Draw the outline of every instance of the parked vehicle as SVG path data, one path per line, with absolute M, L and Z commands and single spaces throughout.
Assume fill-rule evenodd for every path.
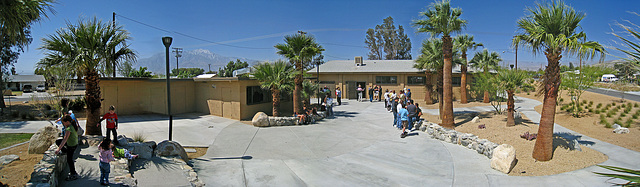
M 39 85 L 36 87 L 36 91 L 39 92 L 45 92 L 46 91 L 46 87 L 43 85 Z
M 26 92 L 33 92 L 33 89 L 31 85 L 24 85 L 23 88 L 23 90 L 21 91 Z
M 619 80 L 615 75 L 611 74 L 604 74 L 603 76 L 602 74 L 601 81 L 604 82 L 614 82 Z

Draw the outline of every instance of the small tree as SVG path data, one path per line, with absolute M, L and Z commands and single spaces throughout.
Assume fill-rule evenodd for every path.
M 528 79 L 527 73 L 523 71 L 517 70 L 509 70 L 503 69 L 495 76 L 493 76 L 494 81 L 493 82 L 497 83 L 497 87 L 500 92 L 506 91 L 508 97 L 507 100 L 507 126 L 515 126 L 514 111 L 515 113 L 514 95 L 515 91 L 525 84 L 526 79 Z
M 192 78 L 198 75 L 204 74 L 204 69 L 200 68 L 179 68 L 177 69 L 173 69 L 171 73 L 171 76 L 176 76 L 179 78 Z
M 225 67 L 219 68 L 219 76 L 222 77 L 233 77 L 233 71 L 244 68 L 248 67 L 250 65 L 245 61 L 243 62 L 238 59 L 234 62 L 235 61 L 230 61 Z
M 575 117 L 581 117 L 578 109 L 580 101 L 581 96 L 587 89 L 591 88 L 594 84 L 599 78 L 599 74 L 598 72 L 599 68 L 587 66 L 581 69 L 583 70 L 577 73 L 571 72 L 565 72 L 562 77 L 561 87 L 563 90 L 567 90 L 567 92 L 571 98 L 572 102 L 571 104 L 573 108 L 572 111 L 572 115 Z
M 147 67 L 141 67 L 137 70 L 133 70 L 127 75 L 130 77 L 144 78 L 148 78 L 153 77 L 152 72 L 145 71 L 147 70 Z
M 495 74 L 490 74 L 477 74 L 472 85 L 471 90 L 473 92 L 477 95 L 482 94 L 484 95 L 484 97 L 489 99 L 490 103 L 498 114 L 502 114 L 501 101 L 502 103 L 503 98 L 498 97 L 499 90 L 499 82 L 494 78 Z

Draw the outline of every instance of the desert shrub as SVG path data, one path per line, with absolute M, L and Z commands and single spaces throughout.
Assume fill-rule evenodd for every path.
M 621 119 L 616 119 L 615 121 L 614 119 L 614 124 L 619 124 L 617 125 L 623 124 Z
M 134 142 L 145 142 L 147 137 L 147 136 L 143 134 L 145 133 L 138 132 L 134 132 L 132 140 L 133 138 Z
M 630 127 L 633 122 L 633 120 L 631 119 L 627 119 L 624 124 L 625 127 L 628 128 Z
M 638 119 L 638 114 L 633 114 L 632 117 L 632 119 Z
M 626 113 L 622 113 L 621 112 L 620 117 L 626 117 Z
M 620 107 L 625 108 L 627 106 L 624 104 L 619 105 L 621 106 L 617 106 Z
M 595 112 L 596 114 L 600 114 L 602 112 L 600 110 L 596 109 Z
M 84 97 L 79 97 L 69 103 L 69 109 L 75 111 L 83 111 L 86 103 L 85 102 Z
M 568 106 L 569 105 L 563 105 L 561 108 L 561 110 L 566 110 Z
M 601 118 L 600 120 L 600 124 L 605 124 L 605 126 L 608 122 L 605 118 Z
M 582 103 L 583 104 L 587 104 L 589 102 L 587 100 L 583 100 Z
M 589 113 L 593 113 L 593 109 L 589 108 L 588 111 Z
M 612 126 L 609 122 L 605 121 L 604 126 L 605 124 L 605 128 L 612 128 Z
M 612 106 L 616 106 L 616 103 L 614 102 L 610 104 L 612 104 Z
M 623 108 L 619 105 L 615 107 L 615 109 L 619 109 Z
M 589 105 L 593 105 L 594 102 L 593 101 L 589 101 Z
M 608 113 L 607 111 L 606 117 L 609 117 L 610 118 L 613 114 L 610 110 Z
M 527 92 L 527 95 L 530 95 L 530 92 Z
M 600 104 L 596 105 L 596 109 L 597 107 L 598 109 L 602 107 L 602 103 L 598 103 Z
M 634 106 L 636 108 L 640 107 L 640 105 L 637 103 L 635 103 Z

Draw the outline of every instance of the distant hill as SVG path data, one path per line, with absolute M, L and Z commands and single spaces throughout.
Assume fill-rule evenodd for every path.
M 247 58 L 230 57 L 222 56 L 205 49 L 194 49 L 196 50 L 183 51 L 182 55 L 179 59 L 179 68 L 201 68 L 205 70 L 205 72 L 209 70 L 209 64 L 211 64 L 211 71 L 218 71 L 219 68 L 225 66 L 230 61 L 236 61 L 236 59 L 248 62 L 251 66 L 259 62 L 258 60 L 246 59 Z M 143 67 L 147 67 L 149 72 L 150 71 L 156 74 L 165 74 L 165 69 L 166 65 L 164 53 L 159 53 L 147 58 L 140 58 L 133 66 L 134 68 Z M 176 69 L 176 62 L 175 53 L 171 53 L 170 60 L 170 69 Z

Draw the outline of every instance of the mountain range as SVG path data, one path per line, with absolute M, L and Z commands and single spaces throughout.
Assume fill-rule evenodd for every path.
M 251 59 L 235 57 L 228 57 L 217 54 L 205 49 L 196 49 L 182 52 L 182 57 L 179 58 L 178 68 L 201 68 L 205 70 L 205 72 L 209 71 L 209 63 L 210 65 L 211 71 L 218 71 L 219 68 L 227 65 L 230 61 L 234 61 L 235 63 L 236 59 L 248 62 L 251 66 L 256 64 L 260 61 Z M 158 53 L 147 58 L 141 58 L 132 66 L 137 69 L 139 67 L 147 67 L 149 72 L 150 71 L 156 74 L 165 74 L 166 63 L 165 60 L 165 53 Z M 175 53 L 172 52 L 170 55 L 170 69 L 176 69 L 176 60 Z

